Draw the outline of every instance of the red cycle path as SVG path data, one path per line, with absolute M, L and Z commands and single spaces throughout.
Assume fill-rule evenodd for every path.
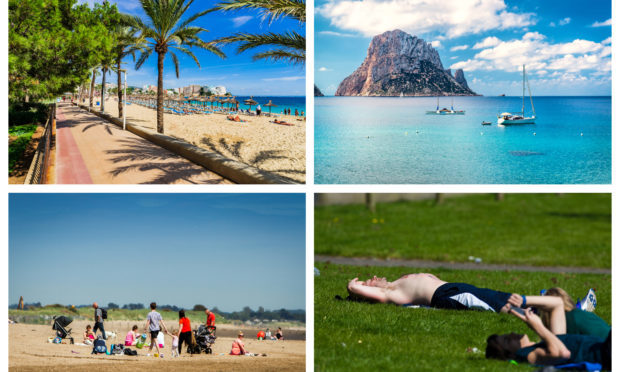
M 91 184 L 93 183 L 76 142 L 71 132 L 70 127 L 66 126 L 66 118 L 62 108 L 58 107 L 56 117 L 57 117 L 56 132 L 56 146 L 57 150 L 56 161 L 56 183 L 61 184 Z
M 150 142 L 75 106 L 61 102 L 57 109 L 56 140 L 56 184 L 178 184 L 182 183 L 199 184 L 218 184 L 231 182 L 212 172 L 184 158 Z

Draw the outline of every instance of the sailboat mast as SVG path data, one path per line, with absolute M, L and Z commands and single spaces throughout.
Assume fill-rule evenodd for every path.
M 522 96 L 522 115 L 524 118 L 524 104 L 525 86 L 525 66 L 523 63 L 523 71 Z

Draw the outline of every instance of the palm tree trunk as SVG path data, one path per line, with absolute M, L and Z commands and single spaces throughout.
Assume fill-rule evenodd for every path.
M 91 107 L 92 109 L 93 103 L 94 94 L 95 84 L 96 71 L 97 70 L 93 69 L 93 74 L 91 82 L 90 93 L 89 91 L 90 98 L 89 107 Z
M 158 52 L 158 80 L 157 103 L 157 132 L 164 134 L 164 120 L 163 103 L 164 99 L 163 84 L 163 75 L 164 61 L 165 53 Z
M 101 97 L 101 107 L 100 111 L 103 112 L 104 112 L 105 106 L 105 96 L 106 78 L 107 68 L 102 68 L 102 78 Z
M 118 113 L 119 113 L 118 117 L 122 119 L 123 117 L 123 91 L 121 88 L 122 81 L 121 76 L 121 58 L 118 58 L 117 63 L 117 84 L 118 90 L 117 88 L 118 104 Z

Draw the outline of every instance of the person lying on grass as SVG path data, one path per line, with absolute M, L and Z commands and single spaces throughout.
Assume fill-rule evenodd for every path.
M 365 281 L 360 281 L 356 277 L 348 283 L 349 300 L 358 301 L 393 303 L 399 305 L 416 305 L 429 306 L 434 308 L 464 310 L 462 309 L 483 310 L 507 313 L 512 306 L 519 307 L 527 305 L 540 307 L 549 310 L 556 309 L 561 303 L 560 299 L 545 299 L 541 296 L 524 296 L 519 294 L 503 292 L 490 289 L 476 287 L 466 283 L 448 283 L 429 273 L 406 274 L 392 283 L 387 281 L 385 277 L 374 277 Z
M 611 330 L 605 339 L 594 336 L 584 335 L 564 334 L 566 322 L 565 313 L 561 306 L 559 311 L 552 311 L 550 315 L 551 329 L 546 328 L 540 317 L 533 313 L 532 309 L 520 310 L 511 309 L 510 312 L 525 322 L 541 338 L 541 342 L 537 343 L 531 341 L 527 335 L 513 333 L 501 335 L 494 334 L 487 338 L 486 357 L 503 360 L 514 360 L 518 362 L 525 362 L 536 365 L 558 365 L 589 362 L 601 364 L 604 370 L 609 370 L 611 366 Z M 560 329 L 553 329 L 559 325 Z
M 576 307 L 575 303 L 568 293 L 561 288 L 554 287 L 545 291 L 544 296 L 553 296 L 561 298 L 566 320 L 566 333 L 571 334 L 579 334 L 596 336 L 604 338 L 609 334 L 611 327 L 602 319 L 593 313 L 594 307 L 592 303 L 596 301 L 594 291 L 590 290 L 593 297 L 593 301 L 588 295 L 581 305 L 584 308 L 589 308 L 589 311 L 582 310 Z M 544 309 L 539 309 L 541 319 L 546 327 L 550 329 L 550 313 Z

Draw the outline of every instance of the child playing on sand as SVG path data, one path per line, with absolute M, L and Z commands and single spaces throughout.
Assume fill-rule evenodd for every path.
M 139 326 L 135 325 L 131 328 L 133 329 L 127 333 L 125 341 L 125 346 L 135 346 L 137 342 L 137 340 L 139 336 L 137 333 L 138 327 Z
M 179 357 L 179 349 L 178 351 L 179 337 L 176 335 L 178 334 L 178 330 L 172 330 L 172 332 L 167 332 L 168 335 L 171 336 L 172 340 L 172 344 L 171 357 Z
M 87 325 L 84 334 L 84 339 L 83 343 L 87 345 L 92 345 L 94 338 L 94 334 L 91 329 L 92 329 L 91 325 Z

